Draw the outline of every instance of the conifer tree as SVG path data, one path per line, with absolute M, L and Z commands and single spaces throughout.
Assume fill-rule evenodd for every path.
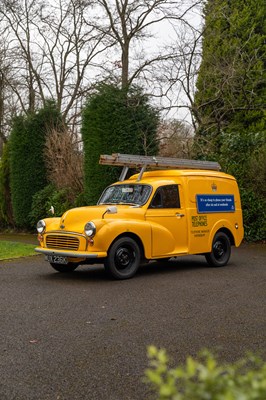
M 263 132 L 266 128 L 265 116 L 266 98 L 266 4 L 264 0 L 209 0 L 205 7 L 205 27 L 203 37 L 203 48 L 202 61 L 197 82 L 197 91 L 195 99 L 196 116 L 198 123 L 197 139 L 200 146 L 197 152 L 204 153 L 219 153 L 223 133 L 245 131 Z
M 159 119 L 157 111 L 149 105 L 147 96 L 145 96 L 139 88 L 121 89 L 112 85 L 102 84 L 97 88 L 97 92 L 89 98 L 83 114 L 82 134 L 84 146 L 85 158 L 85 193 L 88 204 L 95 204 L 104 188 L 111 183 L 118 179 L 121 168 L 112 167 L 99 165 L 99 158 L 101 154 L 123 153 L 130 154 L 155 155 L 158 150 L 156 135 L 157 127 Z
M 209 0 L 205 6 L 205 27 L 203 35 L 202 60 L 197 82 L 197 92 L 195 98 L 195 114 L 198 124 L 198 128 L 195 138 L 195 152 L 197 156 L 210 159 L 216 159 L 221 163 L 224 170 L 236 177 L 240 186 L 246 239 L 254 240 L 265 239 L 266 225 L 266 199 L 265 195 L 266 179 L 266 35 L 266 4 L 264 0 Z

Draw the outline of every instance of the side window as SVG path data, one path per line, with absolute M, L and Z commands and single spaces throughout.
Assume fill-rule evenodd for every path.
M 180 201 L 179 194 L 178 185 L 168 185 L 158 188 L 150 205 L 150 208 L 180 208 Z

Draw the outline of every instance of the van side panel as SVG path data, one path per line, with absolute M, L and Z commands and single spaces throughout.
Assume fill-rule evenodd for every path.
M 224 230 L 233 238 L 233 244 L 239 246 L 243 238 L 243 227 L 241 205 L 238 187 L 236 181 L 231 177 L 206 176 L 196 177 L 186 177 L 187 193 L 188 225 L 189 249 L 190 254 L 206 253 L 211 251 L 212 241 L 217 231 Z M 200 202 L 204 203 L 201 206 Z

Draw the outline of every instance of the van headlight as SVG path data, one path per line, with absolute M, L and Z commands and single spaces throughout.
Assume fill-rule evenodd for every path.
M 42 234 L 42 232 L 43 234 L 46 228 L 46 224 L 44 220 L 40 220 L 40 222 L 39 220 L 36 227 L 38 232 L 38 233 Z
M 86 236 L 90 237 L 90 238 L 94 236 L 96 232 L 96 227 L 94 223 L 90 221 L 91 222 L 86 223 L 84 230 L 86 235 Z

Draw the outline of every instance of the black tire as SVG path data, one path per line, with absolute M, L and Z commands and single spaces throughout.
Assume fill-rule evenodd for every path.
M 57 272 L 64 273 L 69 273 L 74 271 L 79 265 L 78 263 L 59 264 L 55 263 L 50 263 L 50 264 L 54 270 L 55 269 Z
M 114 242 L 109 250 L 108 255 L 104 262 L 105 269 L 109 275 L 116 279 L 129 279 L 135 275 L 139 267 L 141 258 L 141 254 L 140 249 L 137 243 L 132 238 L 128 237 L 122 237 Z
M 225 266 L 228 262 L 230 258 L 231 252 L 231 246 L 230 241 L 228 237 L 225 233 L 221 232 L 218 232 L 214 237 L 212 245 L 212 251 L 209 253 L 205 254 L 205 257 L 208 263 L 211 267 L 220 267 Z

